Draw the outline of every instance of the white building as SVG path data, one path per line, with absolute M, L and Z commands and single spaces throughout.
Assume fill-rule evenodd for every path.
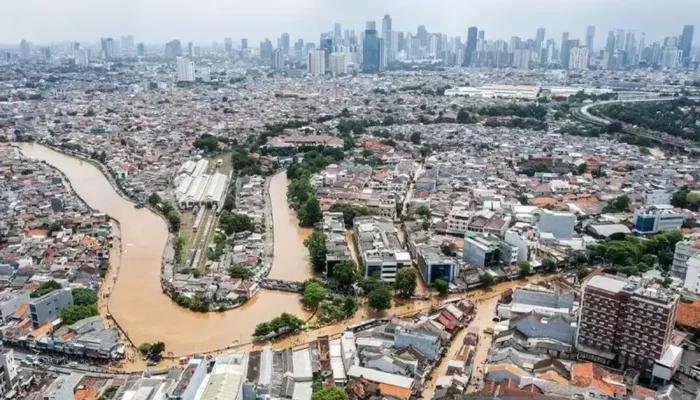
M 535 221 L 540 232 L 540 237 L 549 236 L 551 235 L 554 239 L 563 240 L 570 239 L 573 237 L 574 229 L 576 222 L 576 218 L 574 214 L 570 212 L 553 211 L 545 209 L 541 209 L 535 213 L 537 214 Z
M 673 262 L 671 268 L 671 275 L 678 278 L 683 279 L 686 277 L 687 265 L 688 260 L 696 255 L 700 254 L 700 240 L 696 240 L 694 241 L 686 241 L 677 243 L 675 249 Z
M 524 261 L 528 261 L 531 259 L 530 255 L 534 250 L 538 242 L 528 240 L 519 232 L 515 230 L 511 229 L 505 233 L 505 242 L 511 246 L 517 249 L 517 265 Z
M 335 76 L 344 75 L 346 72 L 346 55 L 343 53 L 331 53 L 329 57 L 330 57 L 330 69 L 331 73 Z
M 354 233 L 355 243 L 361 258 L 365 277 L 376 277 L 386 282 L 394 283 L 398 269 L 404 267 L 412 267 L 412 260 L 409 252 L 404 250 L 399 239 L 398 232 L 394 226 L 392 219 L 381 217 L 366 216 L 354 219 Z
M 586 47 L 580 46 L 578 47 L 570 48 L 569 69 L 574 70 L 583 70 L 587 69 L 588 65 L 588 59 L 589 51 Z
M 307 72 L 312 75 L 317 76 L 321 76 L 325 74 L 326 67 L 325 62 L 325 54 L 324 50 L 318 49 L 314 49 L 309 52 L 307 60 Z
M 13 349 L 7 349 L 0 352 L 0 368 L 2 369 L 0 372 L 0 394 L 5 398 L 14 398 L 12 392 L 17 389 L 18 383 L 18 369 L 14 357 Z
M 211 80 L 211 69 L 209 66 L 205 66 L 200 68 L 200 76 L 203 82 L 210 82 Z
M 444 92 L 446 96 L 465 96 L 481 98 L 501 98 L 520 99 L 533 100 L 537 99 L 540 92 L 540 86 L 514 85 L 492 85 L 488 84 L 480 87 L 471 87 L 471 86 L 448 89 Z
M 75 51 L 75 60 L 76 66 L 83 67 L 87 67 L 89 63 L 88 51 L 83 49 L 79 49 Z
M 633 223 L 635 232 L 641 234 L 653 234 L 658 232 L 679 230 L 684 220 L 684 216 L 673 211 L 673 206 L 669 205 L 656 205 L 643 208 L 638 208 L 635 212 Z
M 177 82 L 195 82 L 195 68 L 194 63 L 190 60 L 184 57 L 177 57 Z
M 644 194 L 645 201 L 645 205 L 661 205 L 670 204 L 672 194 L 665 190 L 658 189 L 656 190 L 646 190 Z
M 513 51 L 513 67 L 520 69 L 529 69 L 529 63 L 531 54 L 530 50 L 524 49 L 518 49 Z
M 684 289 L 688 291 L 696 294 L 700 294 L 700 254 L 697 254 L 687 260 L 687 269 L 684 284 Z

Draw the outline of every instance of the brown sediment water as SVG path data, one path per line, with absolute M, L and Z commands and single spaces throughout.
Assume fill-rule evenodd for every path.
M 167 226 L 163 219 L 147 209 L 136 209 L 133 204 L 118 194 L 98 168 L 88 162 L 64 154 L 38 144 L 21 144 L 20 148 L 26 156 L 42 160 L 60 170 L 70 182 L 73 189 L 91 208 L 108 215 L 119 223 L 120 247 L 115 246 L 110 261 L 114 270 L 108 275 L 109 297 L 103 300 L 108 304 L 107 311 L 135 345 L 146 342 L 164 341 L 168 355 L 181 356 L 197 352 L 209 352 L 249 341 L 256 325 L 286 312 L 305 318 L 309 315 L 302 307 L 296 294 L 262 290 L 254 299 L 237 309 L 221 313 L 196 313 L 178 306 L 162 292 L 160 281 L 162 257 L 168 237 Z M 287 176 L 283 173 L 272 178 L 270 191 L 273 212 L 275 256 L 271 276 L 283 279 L 304 280 L 312 275 L 302 240 L 309 232 L 299 229 L 286 201 Z M 109 281 L 116 271 L 116 281 Z
M 311 277 L 313 273 L 308 257 L 308 251 L 302 242 L 311 234 L 312 230 L 298 227 L 298 221 L 287 201 L 287 178 L 286 171 L 282 171 L 271 178 L 270 187 L 270 195 L 274 233 L 274 250 L 273 267 L 268 278 L 295 281 L 303 281 Z

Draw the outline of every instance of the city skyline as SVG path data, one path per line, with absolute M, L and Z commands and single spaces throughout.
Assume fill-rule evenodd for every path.
M 533 5 L 509 0 L 499 2 L 439 0 L 432 2 L 429 11 L 417 1 L 388 0 L 378 4 L 365 0 L 332 3 L 313 0 L 298 0 L 292 3 L 275 0 L 268 0 L 240 7 L 207 0 L 199 1 L 196 9 L 183 12 L 171 8 L 173 2 L 168 2 L 168 13 L 161 12 L 166 3 L 159 0 L 141 1 L 127 0 L 116 5 L 100 5 L 103 15 L 109 15 L 108 19 L 94 17 L 80 10 L 95 7 L 85 0 L 70 0 L 59 5 L 43 0 L 32 0 L 3 7 L 10 17 L 0 28 L 3 44 L 16 46 L 23 39 L 35 44 L 45 44 L 72 40 L 94 43 L 101 37 L 115 37 L 128 34 L 149 45 L 164 43 L 175 38 L 207 45 L 213 42 L 223 43 L 225 36 L 236 39 L 247 38 L 254 44 L 267 38 L 274 39 L 285 31 L 294 39 L 302 38 L 307 42 L 316 42 L 320 33 L 333 31 L 337 22 L 343 30 L 353 29 L 359 34 L 367 21 L 376 21 L 380 35 L 383 14 L 391 14 L 393 31 L 415 32 L 419 25 L 425 25 L 428 31 L 466 39 L 468 26 L 475 26 L 485 31 L 487 39 L 507 39 L 511 37 L 534 38 L 539 27 L 546 28 L 545 38 L 560 38 L 563 32 L 569 32 L 569 37 L 585 43 L 587 26 L 595 26 L 596 33 L 593 44 L 595 48 L 605 47 L 607 31 L 622 29 L 646 34 L 647 42 L 660 41 L 667 36 L 680 35 L 683 26 L 696 23 L 686 15 L 700 15 L 700 4 L 687 0 L 674 0 L 662 3 L 650 0 L 605 2 L 601 0 L 591 0 L 583 3 L 540 1 Z M 41 14 L 22 19 L 37 9 L 45 10 Z M 43 21 L 45 15 L 51 17 L 51 22 Z M 625 17 L 623 22 L 618 18 L 623 12 Z

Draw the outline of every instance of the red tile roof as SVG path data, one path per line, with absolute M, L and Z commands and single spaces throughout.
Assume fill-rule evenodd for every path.
M 676 319 L 676 323 L 683 326 L 696 329 L 700 328 L 700 300 L 689 304 L 682 302 L 679 303 Z

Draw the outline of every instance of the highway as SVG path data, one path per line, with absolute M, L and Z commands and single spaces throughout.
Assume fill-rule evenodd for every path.
M 700 148 L 695 143 L 674 137 L 661 132 L 657 132 L 623 123 L 623 132 L 632 135 L 644 138 L 668 145 L 676 147 L 688 152 L 696 153 L 700 153 Z M 580 108 L 573 111 L 572 116 L 580 121 L 590 123 L 599 126 L 605 126 L 616 121 L 612 119 L 598 117 L 591 114 L 590 109 L 608 104 L 621 103 L 654 102 L 670 101 L 678 98 L 676 97 L 661 97 L 657 98 L 646 98 L 605 101 L 588 104 Z M 688 99 L 696 100 L 700 100 L 700 97 L 691 97 Z

